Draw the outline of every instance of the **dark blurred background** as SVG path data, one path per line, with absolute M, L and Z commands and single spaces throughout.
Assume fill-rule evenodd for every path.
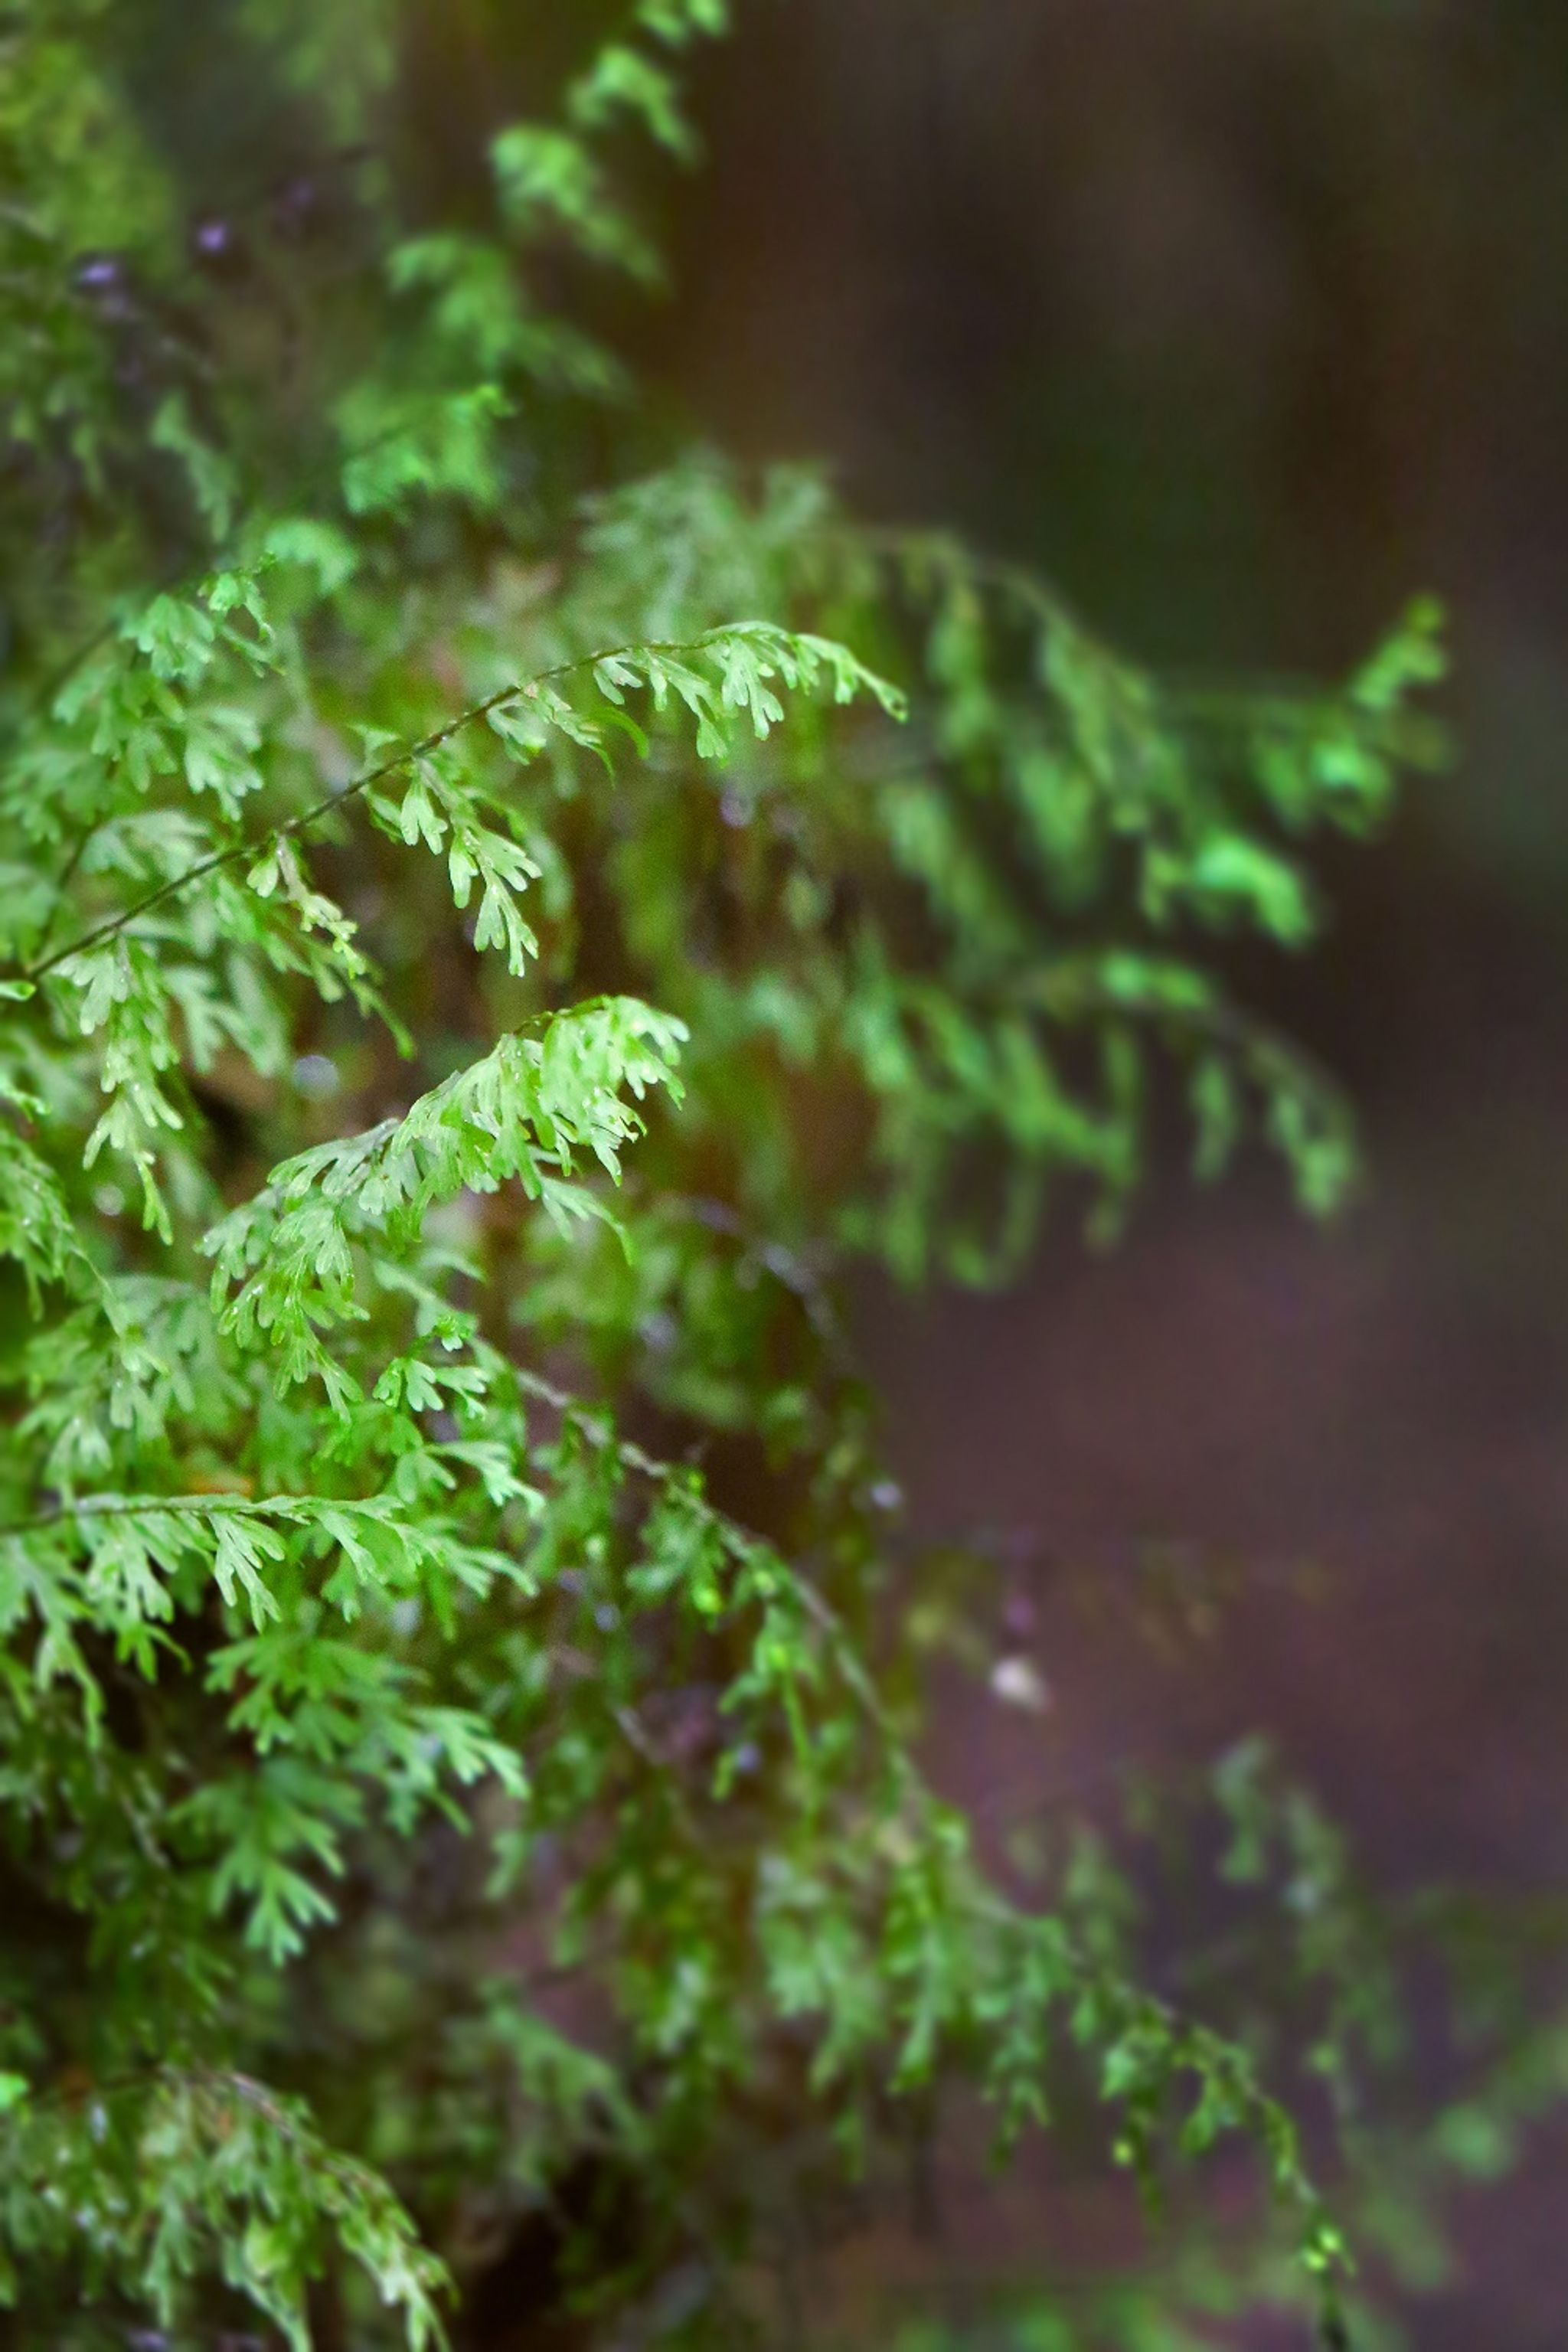
M 1038 1719 L 975 1698 L 938 1749 L 937 1770 L 993 1814 L 1036 1810 L 1121 1757 L 1195 1758 L 1252 1723 L 1271 1727 L 1395 1884 L 1439 1873 L 1509 1888 L 1559 1885 L 1568 1856 L 1568 7 L 1507 0 L 751 0 L 735 43 L 705 66 L 710 167 L 679 202 L 676 300 L 647 331 L 655 369 L 701 428 L 744 453 L 829 456 L 851 502 L 882 519 L 941 522 L 1038 565 L 1131 653 L 1182 667 L 1321 674 L 1353 661 L 1416 588 L 1440 592 L 1454 614 L 1453 772 L 1413 793 L 1388 839 L 1329 859 L 1336 919 L 1327 943 L 1300 966 L 1248 969 L 1247 983 L 1345 1073 L 1363 1108 L 1370 1177 L 1360 1204 L 1327 1233 L 1304 1227 L 1261 1171 L 1213 1198 L 1163 1181 L 1118 1253 L 1089 1260 L 1064 1223 L 1011 1296 L 868 1302 L 865 1339 L 893 1398 L 892 1446 L 921 1530 L 1013 1527 L 1051 1708 Z M 1453 2282 L 1412 2308 L 1422 2352 L 1557 2352 L 1568 2336 L 1568 2133 L 1544 2132 L 1513 2185 L 1459 2208 Z M 1302 1610 L 1264 1572 L 1203 1665 L 1166 1674 L 1057 1597 L 1062 1559 L 1115 1560 L 1150 1538 L 1216 1549 L 1263 1568 L 1310 1553 L 1332 1577 L 1333 1606 Z M 959 2200 L 929 2278 L 1028 2256 L 1027 2186 Z

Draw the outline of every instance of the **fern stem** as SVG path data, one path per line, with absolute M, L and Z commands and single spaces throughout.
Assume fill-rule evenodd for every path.
M 264 833 L 228 845 L 150 890 L 128 908 L 97 924 L 17 973 L 20 979 L 33 985 L 58 966 L 125 930 L 139 919 L 212 873 L 247 858 L 253 858 L 302 832 L 383 781 L 437 751 L 467 729 L 509 702 L 529 699 L 544 685 L 635 653 L 683 656 L 703 650 L 703 638 L 683 641 L 635 641 L 598 650 L 552 666 L 524 680 L 513 681 L 444 722 L 441 726 Z

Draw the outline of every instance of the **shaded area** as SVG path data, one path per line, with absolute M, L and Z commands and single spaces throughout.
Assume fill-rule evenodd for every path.
M 980 1805 L 1044 1803 L 1125 1752 L 1194 1757 L 1248 1724 L 1269 1725 L 1396 1883 L 1439 1872 L 1520 1888 L 1561 1883 L 1568 1634 L 1568 1213 L 1562 1205 L 1568 1047 L 1568 791 L 1559 772 L 1568 606 L 1567 19 L 1523 5 L 1352 0 L 1309 10 L 1243 0 L 821 1 L 757 13 L 735 50 L 709 68 L 715 167 L 684 220 L 683 300 L 655 332 L 668 381 L 721 437 L 761 453 L 831 450 L 853 500 L 887 516 L 942 520 L 1040 564 L 1132 651 L 1165 662 L 1319 671 L 1352 659 L 1408 590 L 1436 586 L 1455 612 L 1457 768 L 1410 804 L 1385 845 L 1331 861 L 1337 925 L 1310 963 L 1245 979 L 1345 1072 L 1363 1105 L 1372 1184 L 1362 1207 L 1328 1236 L 1301 1230 L 1261 1181 L 1211 1204 L 1170 1176 L 1120 1255 L 1086 1264 L 1064 1219 L 1029 1284 L 1007 1299 L 874 1304 L 866 1325 L 921 1528 L 1008 1522 L 1038 1533 L 1039 1650 L 1056 1705 L 1039 1726 L 974 1701 L 937 1759 L 948 1783 Z M 1310 1552 L 1331 1574 L 1333 1605 L 1302 1609 L 1263 1578 L 1201 1671 L 1162 1675 L 1052 1603 L 1050 1559 L 1110 1557 L 1147 1537 L 1226 1548 L 1261 1567 Z M 1556 2344 L 1568 2281 L 1552 2217 L 1568 2184 L 1568 2148 L 1549 2134 L 1526 2173 L 1463 2220 L 1461 2275 L 1417 2322 L 1423 2347 Z

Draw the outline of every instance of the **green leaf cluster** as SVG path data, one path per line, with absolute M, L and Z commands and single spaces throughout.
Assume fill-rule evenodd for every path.
M 417 12 L 393 0 L 249 0 L 190 45 L 172 7 L 26 0 L 0 33 L 0 418 L 6 658 L 0 683 L 0 2284 L 28 2344 L 213 2343 L 244 2308 L 292 2346 L 439 2341 L 447 2296 L 528 2228 L 560 2233 L 560 2295 L 640 2342 L 741 2342 L 769 2221 L 884 2152 L 956 2071 L 980 2084 L 1005 2144 L 1087 2099 L 1141 2176 L 1245 2134 L 1330 2318 L 1343 2263 L 1290 2118 L 1236 2039 L 1143 1981 L 1113 1865 L 1066 1858 L 1029 1908 L 1005 1902 L 920 1770 L 885 1479 L 841 1305 L 855 1263 L 991 1281 L 1018 1265 L 1054 1194 L 1113 1224 L 1184 1097 L 1203 1175 L 1267 1140 L 1313 1209 L 1341 1198 L 1353 1164 L 1343 1102 L 1311 1061 L 1227 992 L 1218 942 L 1243 932 L 1296 950 L 1316 933 L 1310 837 L 1380 822 L 1399 773 L 1436 751 L 1410 698 L 1441 666 L 1425 606 L 1344 686 L 1199 699 L 1111 652 L 1038 581 L 941 537 L 862 529 L 812 472 L 659 447 L 594 322 L 596 273 L 655 279 L 647 165 L 697 152 L 681 86 L 694 46 L 726 27 L 721 0 L 582 10 L 554 93 L 457 160 L 409 150 Z M 310 159 L 282 189 L 241 184 L 181 126 L 241 100 L 267 151 Z M 232 264 L 182 239 L 217 208 Z M 563 2183 L 595 2184 L 571 2230 Z

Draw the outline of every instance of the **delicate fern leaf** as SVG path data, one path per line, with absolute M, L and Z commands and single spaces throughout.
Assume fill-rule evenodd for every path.
M 636 1105 L 654 1087 L 678 1088 L 674 1066 L 685 1028 L 632 999 L 603 999 L 552 1017 L 538 1033 L 514 1032 L 484 1058 L 420 1099 L 403 1119 L 301 1155 L 275 1171 L 265 1192 L 215 1229 L 204 1245 L 215 1260 L 214 1296 L 226 1330 L 247 1347 L 264 1339 L 283 1351 L 279 1377 L 287 1384 L 318 1372 L 342 1402 L 353 1393 L 348 1375 L 332 1365 L 319 1335 L 334 1324 L 361 1316 L 352 1249 L 356 1238 L 378 1231 L 405 1240 L 418 1234 L 428 1208 L 465 1189 L 486 1193 L 514 1179 L 530 1199 L 540 1199 L 550 1178 L 569 1175 L 584 1156 L 618 1181 L 621 1149 L 642 1130 Z

